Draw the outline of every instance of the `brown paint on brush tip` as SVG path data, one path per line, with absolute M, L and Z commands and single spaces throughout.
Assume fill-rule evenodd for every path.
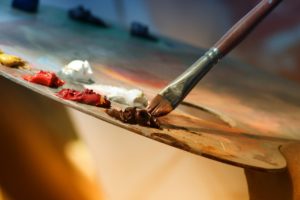
M 160 124 L 157 119 L 157 118 L 151 115 L 147 110 L 143 109 L 139 109 L 135 107 L 127 107 L 126 109 L 122 110 L 118 110 L 113 108 L 111 109 L 107 109 L 106 112 L 108 115 L 125 123 L 132 124 L 137 124 L 143 126 L 155 128 L 160 128 Z
M 169 113 L 173 110 L 173 108 L 170 102 L 162 96 L 160 95 L 156 95 L 151 101 L 147 107 L 147 111 L 153 116 L 158 117 L 163 116 Z

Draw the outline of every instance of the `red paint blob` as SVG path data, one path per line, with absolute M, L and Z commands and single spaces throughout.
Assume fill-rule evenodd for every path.
M 51 72 L 44 71 L 40 71 L 33 75 L 24 75 L 23 78 L 25 80 L 34 83 L 39 84 L 53 88 L 57 88 L 63 85 L 64 85 L 65 82 L 63 80 L 59 79 L 55 73 Z
M 85 89 L 83 92 L 71 89 L 63 89 L 57 93 L 57 96 L 62 98 L 68 100 L 74 101 L 90 105 L 93 105 L 98 107 L 102 107 L 109 108 L 111 104 L 109 100 L 108 100 L 103 96 L 97 93 L 96 94 L 93 90 Z

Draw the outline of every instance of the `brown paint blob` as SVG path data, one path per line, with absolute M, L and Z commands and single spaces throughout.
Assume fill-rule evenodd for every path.
M 159 128 L 160 126 L 159 122 L 158 122 L 157 118 L 156 118 L 150 114 L 147 110 L 143 109 L 138 109 L 135 107 L 127 107 L 127 108 L 123 110 L 111 109 L 106 110 L 106 113 L 110 116 L 121 121 L 125 123 L 132 124 L 137 124 L 143 126 L 155 128 Z

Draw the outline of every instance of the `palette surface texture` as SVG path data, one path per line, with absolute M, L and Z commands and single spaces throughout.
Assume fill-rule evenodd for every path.
M 206 51 L 164 38 L 154 42 L 132 37 L 128 32 L 117 27 L 101 28 L 73 21 L 68 18 L 66 12 L 53 7 L 42 7 L 37 15 L 33 15 L 14 10 L 0 3 L 0 49 L 6 53 L 18 56 L 29 63 L 32 69 L 24 69 L 10 68 L 0 64 L 0 74 L 6 78 L 49 98 L 105 121 L 144 136 L 189 152 L 223 162 L 238 166 L 269 171 L 283 170 L 287 163 L 279 151 L 279 147 L 290 142 L 300 140 L 300 90 L 298 85 L 274 76 L 246 64 L 227 58 L 220 62 L 193 90 L 179 107 L 170 114 L 159 119 L 161 125 L 160 129 L 122 123 L 106 114 L 105 109 L 66 100 L 59 98 L 55 94 L 63 88 L 69 88 L 79 90 L 85 89 L 82 84 L 68 81 L 60 88 L 50 88 L 25 81 L 21 77 L 42 70 L 57 72 L 71 61 L 77 59 L 88 60 L 93 68 L 95 83 L 124 87 L 128 89 L 138 88 L 144 91 L 148 99 L 153 98 L 160 90 L 181 73 Z M 111 107 L 123 109 L 123 105 L 113 102 Z

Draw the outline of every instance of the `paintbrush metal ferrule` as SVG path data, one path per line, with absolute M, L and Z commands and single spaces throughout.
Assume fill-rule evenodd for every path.
M 171 105 L 173 109 L 177 107 L 177 106 L 185 97 L 190 91 L 206 74 L 219 60 L 222 56 L 220 52 L 217 48 L 211 48 L 201 57 L 183 73 L 173 81 L 159 93 L 159 94 L 167 100 Z

